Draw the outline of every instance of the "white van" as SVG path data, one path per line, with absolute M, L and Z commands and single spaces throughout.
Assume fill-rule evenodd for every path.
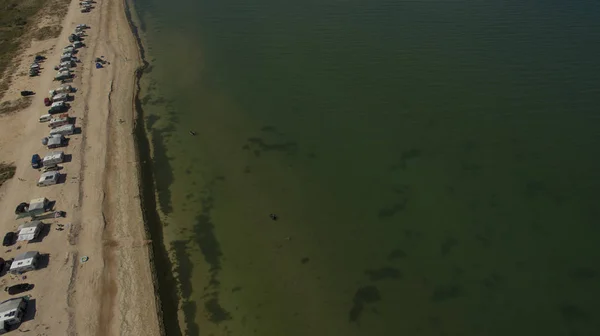
M 59 135 L 64 135 L 62 136 L 74 134 L 75 127 L 71 124 L 67 124 L 69 125 L 65 125 L 52 129 L 50 132 L 50 136 Z
M 51 119 L 48 125 L 48 127 L 52 128 L 61 127 L 61 126 L 69 124 L 69 118 L 68 116 L 60 115 L 59 117 Z
M 64 161 L 64 152 L 62 151 L 54 151 L 56 152 L 51 152 L 46 155 L 43 159 L 42 162 L 44 167 L 52 167 Z
M 59 173 L 55 171 L 50 171 L 52 172 L 48 172 L 42 173 L 40 178 L 38 181 L 37 186 L 40 187 L 54 185 L 58 183 L 58 180 L 60 175 Z
M 52 119 L 52 115 L 48 114 L 45 114 L 39 117 L 39 122 L 47 122 L 51 120 Z

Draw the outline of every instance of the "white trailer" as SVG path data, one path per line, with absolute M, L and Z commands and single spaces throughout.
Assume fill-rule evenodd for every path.
M 67 93 L 59 93 L 52 97 L 52 101 L 55 102 L 61 102 L 68 101 L 70 97 Z
M 57 89 L 51 90 L 50 89 L 49 94 L 51 97 L 57 94 L 62 93 L 69 93 L 74 91 L 73 87 L 70 85 L 64 85 L 62 86 L 55 88 Z
M 44 167 L 51 167 L 63 162 L 64 160 L 64 152 L 62 151 L 55 151 L 49 153 L 44 157 L 42 162 Z
M 52 129 L 50 132 L 50 136 L 61 135 L 65 136 L 68 135 L 74 134 L 75 129 L 74 125 L 70 124 L 66 125 L 65 125 Z
M 66 138 L 62 135 L 58 134 L 54 135 L 52 135 L 46 138 L 43 138 L 47 141 L 42 141 L 42 144 L 47 146 L 49 150 L 50 149 L 57 148 L 61 147 L 66 146 L 67 142 Z
M 61 126 L 69 124 L 70 122 L 68 115 L 69 114 L 61 114 L 60 116 L 53 118 L 52 118 L 48 124 L 48 127 L 52 128 L 61 127 Z
M 62 80 L 71 78 L 71 73 L 68 71 L 61 71 L 63 72 L 58 72 L 55 76 L 55 80 Z
M 46 172 L 41 174 L 40 178 L 38 181 L 37 186 L 40 187 L 48 186 L 57 184 L 59 179 L 60 175 L 59 173 L 55 171 L 50 171 L 52 172 Z

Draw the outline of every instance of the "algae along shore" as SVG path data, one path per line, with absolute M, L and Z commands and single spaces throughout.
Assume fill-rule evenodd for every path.
M 596 334 L 600 327 L 593 318 L 600 310 L 596 301 L 599 249 L 596 244 L 600 161 L 598 157 L 597 80 L 600 76 L 599 50 L 600 26 L 595 15 L 600 3 L 588 0 L 574 4 L 423 2 L 372 1 L 364 2 L 283 3 L 271 0 L 244 1 L 138 0 L 133 2 L 147 65 L 141 75 L 139 96 L 140 136 L 144 206 L 152 238 L 167 335 L 465 335 Z
M 0 17 L 4 29 L 0 32 L 2 53 L 2 94 L 0 101 L 0 156 L 4 175 L 0 189 L 0 227 L 4 238 L 0 274 L 2 288 L 0 302 L 0 332 L 18 335 L 159 335 L 164 333 L 151 262 L 152 246 L 143 217 L 140 196 L 140 168 L 134 136 L 137 115 L 134 106 L 137 69 L 142 66 L 140 52 L 126 14 L 126 5 L 122 0 L 76 1 L 55 0 L 16 2 L 4 1 Z

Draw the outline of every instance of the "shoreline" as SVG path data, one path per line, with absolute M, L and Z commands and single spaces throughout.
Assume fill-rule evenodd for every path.
M 125 7 L 125 14 L 132 33 L 136 41 L 140 59 L 142 64 L 135 70 L 135 86 L 133 100 L 134 126 L 132 131 L 136 152 L 136 160 L 139 179 L 138 184 L 140 192 L 140 202 L 145 230 L 153 245 L 149 251 L 149 261 L 152 273 L 160 332 L 161 336 L 183 336 L 179 323 L 178 314 L 180 299 L 176 291 L 177 283 L 172 272 L 172 263 L 170 259 L 164 242 L 161 219 L 157 211 L 156 190 L 152 160 L 150 139 L 145 127 L 144 116 L 140 94 L 142 89 L 140 81 L 150 65 L 146 58 L 146 52 L 137 26 L 132 14 L 135 10 L 134 5 L 128 0 L 123 0 Z

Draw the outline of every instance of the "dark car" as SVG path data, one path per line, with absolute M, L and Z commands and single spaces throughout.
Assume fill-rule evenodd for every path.
M 20 92 L 21 96 L 28 96 L 36 94 L 32 91 L 26 90 L 24 90 Z
M 13 295 L 20 294 L 27 291 L 31 290 L 35 286 L 32 284 L 27 283 L 23 283 L 21 284 L 17 284 L 12 286 L 6 287 L 5 286 L 5 290 L 9 295 Z
M 46 57 L 42 55 L 36 55 L 34 59 L 37 62 L 42 61 L 46 59 Z
M 32 157 L 31 162 L 32 168 L 37 169 L 42 167 L 42 162 L 41 157 L 37 154 L 33 154 Z
M 44 100 L 44 105 L 46 106 L 50 106 L 52 103 L 53 102 L 49 99 L 51 98 L 45 97 Z
M 3 242 L 3 246 L 10 246 L 14 244 L 14 242 L 16 234 L 13 232 L 8 232 L 4 237 Z

